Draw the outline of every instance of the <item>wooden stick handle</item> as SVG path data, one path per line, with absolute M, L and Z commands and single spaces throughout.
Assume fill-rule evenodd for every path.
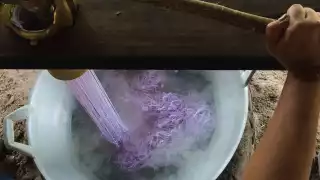
M 244 29 L 251 30 L 258 33 L 265 33 L 266 25 L 275 20 L 273 19 L 267 18 L 243 12 L 236 10 L 220 5 L 212 3 L 202 1 L 198 0 L 136 0 L 136 1 L 153 4 L 157 6 L 165 7 L 171 9 L 190 13 L 198 15 L 203 17 L 208 18 L 214 19 L 223 23 L 225 23 Z

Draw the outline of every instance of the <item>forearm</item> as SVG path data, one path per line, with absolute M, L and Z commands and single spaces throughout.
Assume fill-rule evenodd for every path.
M 283 179 L 297 180 L 308 179 L 313 156 L 315 151 L 316 135 L 318 118 L 320 107 L 320 81 L 306 82 L 297 79 L 290 73 L 289 73 L 276 109 L 274 114 L 260 143 L 250 162 L 247 166 L 243 175 L 243 180 L 285 180 Z

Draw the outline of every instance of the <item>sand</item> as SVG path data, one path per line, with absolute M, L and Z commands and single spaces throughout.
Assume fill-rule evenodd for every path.
M 3 121 L 4 117 L 18 108 L 23 106 L 23 105 L 27 104 L 30 90 L 32 88 L 36 78 L 37 74 L 35 70 L 0 70 L 0 116 Z M 0 159 L 0 173 L 6 172 L 7 174 L 14 175 L 16 180 L 34 180 L 35 178 L 39 178 L 36 180 L 41 180 L 40 174 L 37 169 L 33 163 L 33 159 L 25 156 L 17 152 L 11 151 L 5 153 L 5 157 Z M 26 133 L 25 122 L 20 122 L 15 125 L 15 138 L 17 142 L 27 143 L 27 137 Z M 2 120 L 0 124 L 0 133 L 2 137 Z

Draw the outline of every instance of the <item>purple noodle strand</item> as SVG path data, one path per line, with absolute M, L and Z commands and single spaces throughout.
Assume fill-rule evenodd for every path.
M 164 147 L 172 142 L 172 137 L 173 133 L 187 131 L 193 135 L 200 134 L 202 128 L 212 123 L 213 116 L 209 106 L 204 102 L 199 100 L 191 103 L 186 101 L 184 96 L 173 93 L 161 92 L 160 90 L 163 83 L 156 71 L 148 71 L 138 76 L 137 80 L 133 86 L 135 89 L 135 95 L 140 98 L 135 98 L 137 103 L 145 113 L 145 116 L 152 118 L 147 118 L 152 129 L 145 137 L 140 139 L 139 143 L 133 142 L 129 139 L 123 142 L 123 145 L 120 149 L 116 158 L 116 163 L 118 163 L 121 168 L 131 171 L 144 167 L 144 164 L 150 159 L 153 150 Z M 191 129 L 193 125 L 194 130 Z
M 205 131 L 210 132 L 213 130 L 213 117 L 212 108 L 198 96 L 192 98 L 188 95 L 183 95 L 172 92 L 165 92 L 163 89 L 166 79 L 165 71 L 149 70 L 129 78 L 130 79 L 128 92 L 129 96 L 128 100 L 140 107 L 143 114 L 144 125 L 132 131 L 125 126 L 107 94 L 93 71 L 89 70 L 80 77 L 67 83 L 72 92 L 76 98 L 90 116 L 101 132 L 104 137 L 110 142 L 115 144 L 118 148 L 117 154 L 115 156 L 115 163 L 125 170 L 132 171 L 146 166 L 149 164 L 158 164 L 155 162 L 147 162 L 154 157 L 153 152 L 160 149 L 167 149 L 168 145 L 173 144 L 178 141 L 174 135 L 178 134 L 183 138 L 188 136 L 195 140 Z
M 122 122 L 119 115 L 115 109 L 107 94 L 103 88 L 99 80 L 93 70 L 89 70 L 78 78 L 74 80 L 68 81 L 67 84 L 78 101 L 84 108 L 98 127 L 102 134 L 109 142 L 113 143 L 118 146 L 120 145 L 121 141 L 125 135 L 127 130 L 126 126 Z

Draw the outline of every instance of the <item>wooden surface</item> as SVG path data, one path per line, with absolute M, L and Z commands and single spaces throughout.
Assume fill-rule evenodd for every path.
M 145 4 L 138 3 L 133 0 L 80 0 L 81 17 L 77 19 L 77 22 L 75 27 L 57 36 L 50 40 L 43 41 L 36 47 L 30 47 L 28 42 L 15 36 L 2 26 L 0 28 L 0 55 L 5 56 L 11 55 L 40 54 L 51 55 L 49 54 L 60 55 L 64 54 L 79 55 L 85 54 L 118 55 L 188 55 L 215 56 L 219 55 L 228 56 L 236 55 L 247 56 L 266 56 L 267 54 L 264 45 L 263 36 L 239 29 L 211 20 L 189 14 L 179 12 L 175 12 Z M 237 9 L 260 15 L 271 15 L 278 14 L 285 11 L 293 3 L 302 3 L 302 1 L 286 0 L 279 1 L 271 0 L 223 0 L 218 3 Z M 314 0 L 305 0 L 303 3 L 312 7 L 320 7 L 320 1 Z

